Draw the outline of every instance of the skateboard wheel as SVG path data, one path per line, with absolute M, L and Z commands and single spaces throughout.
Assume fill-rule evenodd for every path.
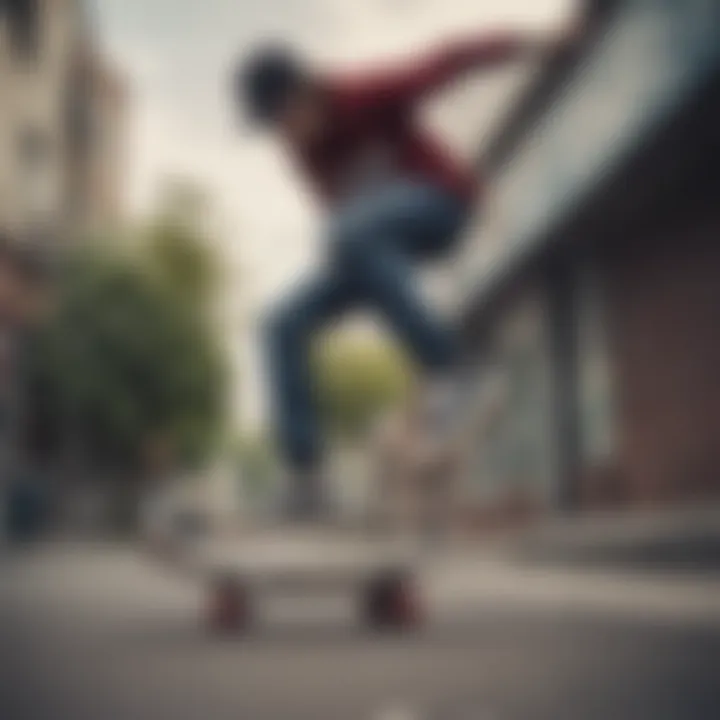
M 371 626 L 380 629 L 411 629 L 420 625 L 422 621 L 422 611 L 419 592 L 413 579 L 410 575 L 402 573 L 392 573 L 375 579 L 370 585 L 365 598 L 365 618 Z
M 213 578 L 210 589 L 207 609 L 208 623 L 211 630 L 221 633 L 235 633 L 246 629 L 250 621 L 250 604 L 248 590 L 241 580 L 229 574 L 221 574 Z

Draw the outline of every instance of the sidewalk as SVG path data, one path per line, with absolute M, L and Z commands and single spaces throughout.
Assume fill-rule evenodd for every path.
M 679 509 L 632 512 L 556 519 L 530 529 L 513 537 L 508 549 L 517 561 L 539 566 L 577 566 L 648 572 L 710 574 L 720 576 L 720 504 Z
M 445 567 L 437 566 L 434 584 L 442 595 L 453 594 L 513 608 L 569 612 L 613 613 L 637 621 L 693 622 L 708 623 L 720 627 L 720 505 L 679 509 L 551 519 L 526 530 L 507 534 L 476 546 L 468 545 L 456 550 L 454 559 L 448 558 Z
M 534 613 L 595 615 L 605 617 L 611 616 L 636 622 L 650 622 L 710 625 L 720 629 L 720 579 L 699 575 L 679 575 L 671 573 L 635 574 L 606 570 L 520 565 L 504 559 L 474 559 L 466 558 L 449 558 L 430 569 L 426 577 L 426 588 L 435 606 L 451 607 L 458 613 L 482 610 L 520 611 Z
M 484 543 L 454 543 L 418 558 L 418 575 L 428 601 L 432 618 L 457 618 L 488 611 L 609 616 L 634 622 L 698 624 L 720 628 L 720 575 L 686 563 L 641 563 L 651 549 L 679 540 L 684 548 L 713 529 L 717 514 L 708 512 L 703 523 L 697 513 L 669 516 L 639 516 L 620 518 L 595 518 L 588 521 L 559 522 Z M 192 556 L 192 566 L 196 569 L 219 562 L 230 563 L 250 557 L 258 568 L 266 564 L 310 565 L 314 569 L 348 563 L 338 534 L 316 532 L 310 542 L 298 544 L 292 534 L 273 533 L 269 539 L 223 538 L 204 544 Z
M 152 720 L 275 718 L 364 720 L 375 717 L 375 710 L 406 699 L 427 718 L 480 717 L 478 707 L 499 720 L 602 718 L 633 720 L 640 718 L 718 717 L 717 667 L 720 656 L 720 623 L 713 609 L 716 587 L 668 585 L 657 576 L 636 583 L 626 575 L 616 579 L 601 574 L 532 570 L 475 552 L 434 558 L 422 575 L 430 597 L 427 627 L 413 635 L 379 637 L 358 627 L 349 603 L 314 598 L 307 609 L 293 602 L 271 609 L 248 636 L 221 639 L 207 634 L 203 619 L 203 586 L 126 546 L 53 543 L 24 554 L 1 557 L 0 614 L 3 709 L 16 718 L 64 717 L 87 720 L 113 716 Z

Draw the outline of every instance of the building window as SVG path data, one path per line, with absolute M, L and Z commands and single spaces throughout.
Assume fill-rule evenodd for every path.
M 30 126 L 25 128 L 20 132 L 17 143 L 17 177 L 22 189 L 23 214 L 27 223 L 33 226 L 39 221 L 45 219 L 52 209 L 53 205 L 51 154 L 51 148 L 46 136 L 40 131 Z
M 579 274 L 578 301 L 578 406 L 580 437 L 580 458 L 582 466 L 589 469 L 601 468 L 613 461 L 616 447 L 616 434 L 613 384 L 607 335 L 606 320 L 604 316 L 604 298 L 598 276 L 593 267 L 588 264 Z
M 34 60 L 37 56 L 39 41 L 39 0 L 5 0 L 7 17 L 9 21 L 10 35 L 13 50 L 16 56 L 24 60 Z
M 548 322 L 545 305 L 538 293 L 528 293 L 527 297 L 499 318 L 492 343 L 492 367 L 487 373 L 485 380 L 490 401 L 488 422 L 480 422 L 482 437 L 478 438 L 477 453 L 472 473 L 473 495 L 482 501 L 492 501 L 507 497 L 522 497 L 538 504 L 551 504 L 555 496 L 556 459 L 552 423 L 552 386 L 548 342 Z
M 97 124 L 94 120 L 89 96 L 82 77 L 73 77 L 69 84 L 67 93 L 66 116 L 68 142 L 73 150 L 81 153 L 86 151 L 97 142 Z

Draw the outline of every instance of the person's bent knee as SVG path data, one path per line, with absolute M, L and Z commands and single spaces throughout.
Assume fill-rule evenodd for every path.
M 372 245 L 375 235 L 368 221 L 354 215 L 348 215 L 338 219 L 332 229 L 331 243 L 333 256 L 340 267 L 350 271 L 356 270 L 363 267 L 367 260 L 371 258 L 373 251 Z

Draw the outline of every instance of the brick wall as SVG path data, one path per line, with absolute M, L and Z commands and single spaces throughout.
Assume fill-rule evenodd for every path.
M 691 501 L 712 496 L 720 498 L 720 212 L 696 229 L 666 229 L 618 239 L 607 253 L 604 266 L 618 405 L 619 441 L 618 457 L 628 502 L 639 504 Z

